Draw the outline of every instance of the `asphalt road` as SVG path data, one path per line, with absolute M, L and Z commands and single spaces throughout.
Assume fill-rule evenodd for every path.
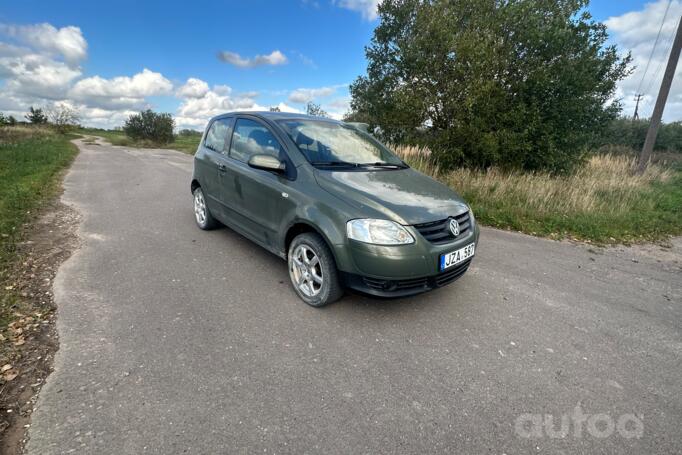
M 285 263 L 226 228 L 206 233 L 195 228 L 189 190 L 192 157 L 177 152 L 85 145 L 66 179 L 64 200 L 82 212 L 81 248 L 62 266 L 55 281 L 60 347 L 51 376 L 42 390 L 29 434 L 29 454 L 86 453 L 136 454 L 143 453 L 370 453 L 507 453 L 682 453 L 682 242 L 675 240 L 673 249 L 653 247 L 597 249 L 484 228 L 473 265 L 464 278 L 452 285 L 414 298 L 386 301 L 351 295 L 322 310 L 303 305 L 289 286 Z

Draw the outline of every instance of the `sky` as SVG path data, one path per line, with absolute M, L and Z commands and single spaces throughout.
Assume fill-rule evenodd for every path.
M 211 116 L 232 110 L 266 110 L 275 105 L 284 111 L 303 111 L 307 102 L 313 101 L 338 119 L 349 109 L 349 84 L 366 70 L 365 49 L 378 22 L 376 7 L 379 0 L 195 0 L 191 3 L 175 1 L 98 1 L 24 0 L 4 3 L 0 11 L 0 112 L 22 118 L 28 107 L 66 103 L 79 111 L 83 125 L 109 128 L 121 125 L 130 114 L 146 108 L 173 113 L 178 128 L 202 129 Z M 622 53 L 632 52 L 636 71 L 619 84 L 616 97 L 622 101 L 625 115 L 632 115 L 636 90 L 645 95 L 640 107 L 640 117 L 650 116 L 677 23 L 682 15 L 681 0 L 671 0 L 656 49 L 651 53 L 669 1 L 593 0 L 588 8 L 594 18 L 607 24 L 611 43 L 616 44 Z M 665 121 L 682 120 L 682 83 L 676 78 L 664 116 Z

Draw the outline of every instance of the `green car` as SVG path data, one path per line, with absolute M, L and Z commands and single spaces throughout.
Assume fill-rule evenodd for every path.
M 204 231 L 224 224 L 287 261 L 289 274 L 294 290 L 304 302 L 317 307 L 338 300 L 348 288 L 378 297 L 404 297 L 447 285 L 465 274 L 474 256 L 480 232 L 472 212 L 460 196 L 447 187 L 411 168 L 379 142 L 359 127 L 330 119 L 278 112 L 238 112 L 217 116 L 210 121 L 195 155 L 191 186 L 196 223 Z

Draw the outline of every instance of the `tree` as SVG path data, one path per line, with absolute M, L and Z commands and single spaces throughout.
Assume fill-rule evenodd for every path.
M 59 104 L 54 104 L 46 109 L 47 115 L 56 129 L 61 133 L 64 133 L 70 129 L 76 127 L 80 120 L 80 116 L 77 110 L 66 104 L 61 103 Z
M 328 113 L 321 108 L 320 105 L 316 104 L 312 102 L 308 102 L 306 106 L 306 114 L 308 115 L 320 117 L 329 117 Z
M 41 108 L 34 109 L 32 105 L 26 115 L 25 113 L 25 117 L 31 124 L 45 124 L 49 121 L 47 117 Z
M 5 118 L 7 119 L 8 125 L 12 126 L 16 125 L 17 121 L 15 117 L 11 115 Z
M 171 114 L 167 113 L 156 113 L 149 109 L 136 114 L 131 115 L 126 121 L 123 128 L 126 135 L 137 140 L 147 140 L 155 142 L 159 144 L 165 144 L 173 141 L 173 131 L 175 124 Z
M 269 109 L 270 112 L 281 112 L 281 109 L 277 106 L 271 106 Z
M 482 167 L 496 165 L 534 170 L 566 171 L 579 162 L 585 147 L 621 111 L 619 102 L 611 102 L 617 82 L 629 74 L 630 55 L 620 56 L 615 46 L 607 46 L 606 26 L 592 20 L 586 9 L 587 0 L 384 0 L 379 7 L 380 22 L 366 51 L 368 62 L 367 74 L 356 79 L 351 86 L 353 116 L 380 128 L 385 140 L 430 146 L 442 168 L 464 165 Z

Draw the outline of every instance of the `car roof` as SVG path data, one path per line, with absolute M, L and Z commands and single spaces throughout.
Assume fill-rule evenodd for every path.
M 338 121 L 330 118 L 313 116 L 301 113 L 276 112 L 270 111 L 235 111 L 229 112 L 213 117 L 215 118 L 222 117 L 229 115 L 249 115 L 273 121 L 279 120 L 298 119 L 319 120 L 340 123 L 342 123 Z

